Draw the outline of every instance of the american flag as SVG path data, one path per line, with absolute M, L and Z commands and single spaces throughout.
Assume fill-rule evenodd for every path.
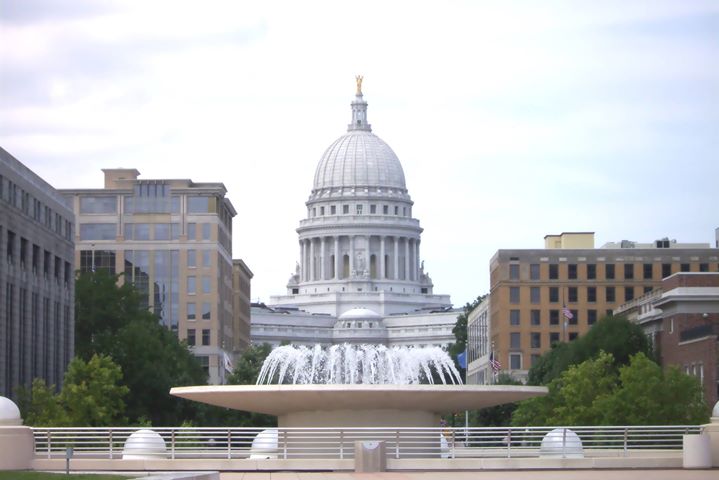
M 564 308 L 563 306 L 562 312 L 564 317 L 570 320 L 574 318 L 574 316 L 570 310 L 565 306 Z
M 494 374 L 497 374 L 501 369 L 501 362 L 497 359 L 495 358 L 494 353 L 495 352 L 491 352 L 490 355 L 490 360 L 489 362 L 492 370 Z

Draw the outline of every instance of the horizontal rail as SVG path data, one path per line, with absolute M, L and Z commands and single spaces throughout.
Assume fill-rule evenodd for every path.
M 64 458 L 71 447 L 73 458 L 92 458 L 119 459 L 133 455 L 142 455 L 151 458 L 193 459 L 212 458 L 234 459 L 251 458 L 327 458 L 350 459 L 354 457 L 355 441 L 385 441 L 387 458 L 529 457 L 547 453 L 543 440 L 554 430 L 555 451 L 558 440 L 561 454 L 571 454 L 576 446 L 575 433 L 581 442 L 580 450 L 593 456 L 628 456 L 634 452 L 682 450 L 682 435 L 700 433 L 701 427 L 694 425 L 674 426 L 590 426 L 556 427 L 386 428 L 208 428 L 164 427 L 152 428 L 152 436 L 143 436 L 138 427 L 86 428 L 33 428 L 36 456 L 44 458 Z

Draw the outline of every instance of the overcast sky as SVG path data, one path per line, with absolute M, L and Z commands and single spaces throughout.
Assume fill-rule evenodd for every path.
M 243 258 L 254 273 L 252 298 L 268 301 L 270 295 L 281 294 L 299 256 L 297 229 L 311 189 L 315 167 L 326 147 L 346 131 L 357 73 L 364 75 L 363 89 L 373 130 L 395 150 L 403 166 L 416 217 L 424 229 L 421 253 L 438 293 L 449 294 L 458 306 L 489 290 L 488 261 L 498 248 L 543 248 L 543 235 L 565 231 L 596 231 L 596 244 L 625 239 L 647 242 L 666 236 L 685 242 L 712 242 L 719 218 L 719 1 L 521 1 L 422 2 L 202 1 L 0 0 L 0 145 L 57 188 L 101 188 L 103 167 L 138 168 L 142 178 L 190 178 L 195 181 L 224 182 L 235 207 L 233 257 Z

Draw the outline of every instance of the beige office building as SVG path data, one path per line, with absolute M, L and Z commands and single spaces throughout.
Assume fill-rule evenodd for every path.
M 140 291 L 148 309 L 157 315 L 162 323 L 187 342 L 208 373 L 209 383 L 222 384 L 231 367 L 233 353 L 238 350 L 234 330 L 232 269 L 232 219 L 236 214 L 222 183 L 197 183 L 187 179 L 144 180 L 138 178 L 140 174 L 136 169 L 104 169 L 105 183 L 102 189 L 62 190 L 63 194 L 71 200 L 76 220 L 75 263 L 81 271 L 105 269 L 114 274 L 124 274 L 120 281 L 131 281 Z
M 662 279 L 676 272 L 715 272 L 719 270 L 719 251 L 707 244 L 682 244 L 666 239 L 644 244 L 628 241 L 607 244 L 595 249 L 593 232 L 573 232 L 545 236 L 545 249 L 499 250 L 490 261 L 490 344 L 494 343 L 494 356 L 501 362 L 503 370 L 520 379 L 525 379 L 529 368 L 554 342 L 571 340 L 584 333 L 598 320 L 620 305 L 661 286 Z M 483 365 L 476 365 L 478 371 L 483 369 Z
M 233 270 L 232 274 L 233 282 L 234 346 L 236 350 L 236 356 L 242 353 L 250 344 L 251 319 L 250 315 L 251 305 L 251 280 L 253 276 L 252 272 L 242 259 L 235 259 L 233 262 Z

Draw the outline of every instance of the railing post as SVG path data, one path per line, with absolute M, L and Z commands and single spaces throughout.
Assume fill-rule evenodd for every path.
M 451 446 L 451 458 L 454 459 L 455 459 L 455 450 L 456 436 L 456 432 L 454 428 L 453 427 L 451 438 L 452 441 Z
M 511 458 L 511 452 L 512 436 L 512 432 L 511 428 L 508 429 L 507 440 L 507 458 Z
M 113 458 L 113 431 L 111 427 L 109 430 L 108 438 L 109 436 L 109 459 L 112 460 Z
M 229 460 L 232 458 L 231 453 L 232 430 L 228 427 L 227 434 L 227 459 Z
M 344 458 L 343 454 L 344 446 L 344 432 L 341 428 L 340 431 L 340 451 L 339 458 L 342 459 Z
M 626 426 L 624 429 L 624 436 L 623 445 L 624 455 L 625 457 L 628 456 L 628 429 Z
M 287 460 L 287 431 L 285 430 L 282 431 L 283 445 L 283 459 Z
M 50 430 L 47 430 L 47 458 L 50 459 L 51 459 L 51 439 L 52 435 Z
M 562 449 L 562 458 L 566 458 L 566 433 L 567 429 L 565 428 L 563 428 Z
M 395 442 L 396 440 L 395 447 L 395 458 L 398 459 L 400 458 L 400 441 L 399 443 L 400 438 L 400 434 L 399 430 L 396 430 L 395 435 Z
M 175 460 L 175 445 L 176 439 L 175 428 L 171 429 L 171 459 Z

